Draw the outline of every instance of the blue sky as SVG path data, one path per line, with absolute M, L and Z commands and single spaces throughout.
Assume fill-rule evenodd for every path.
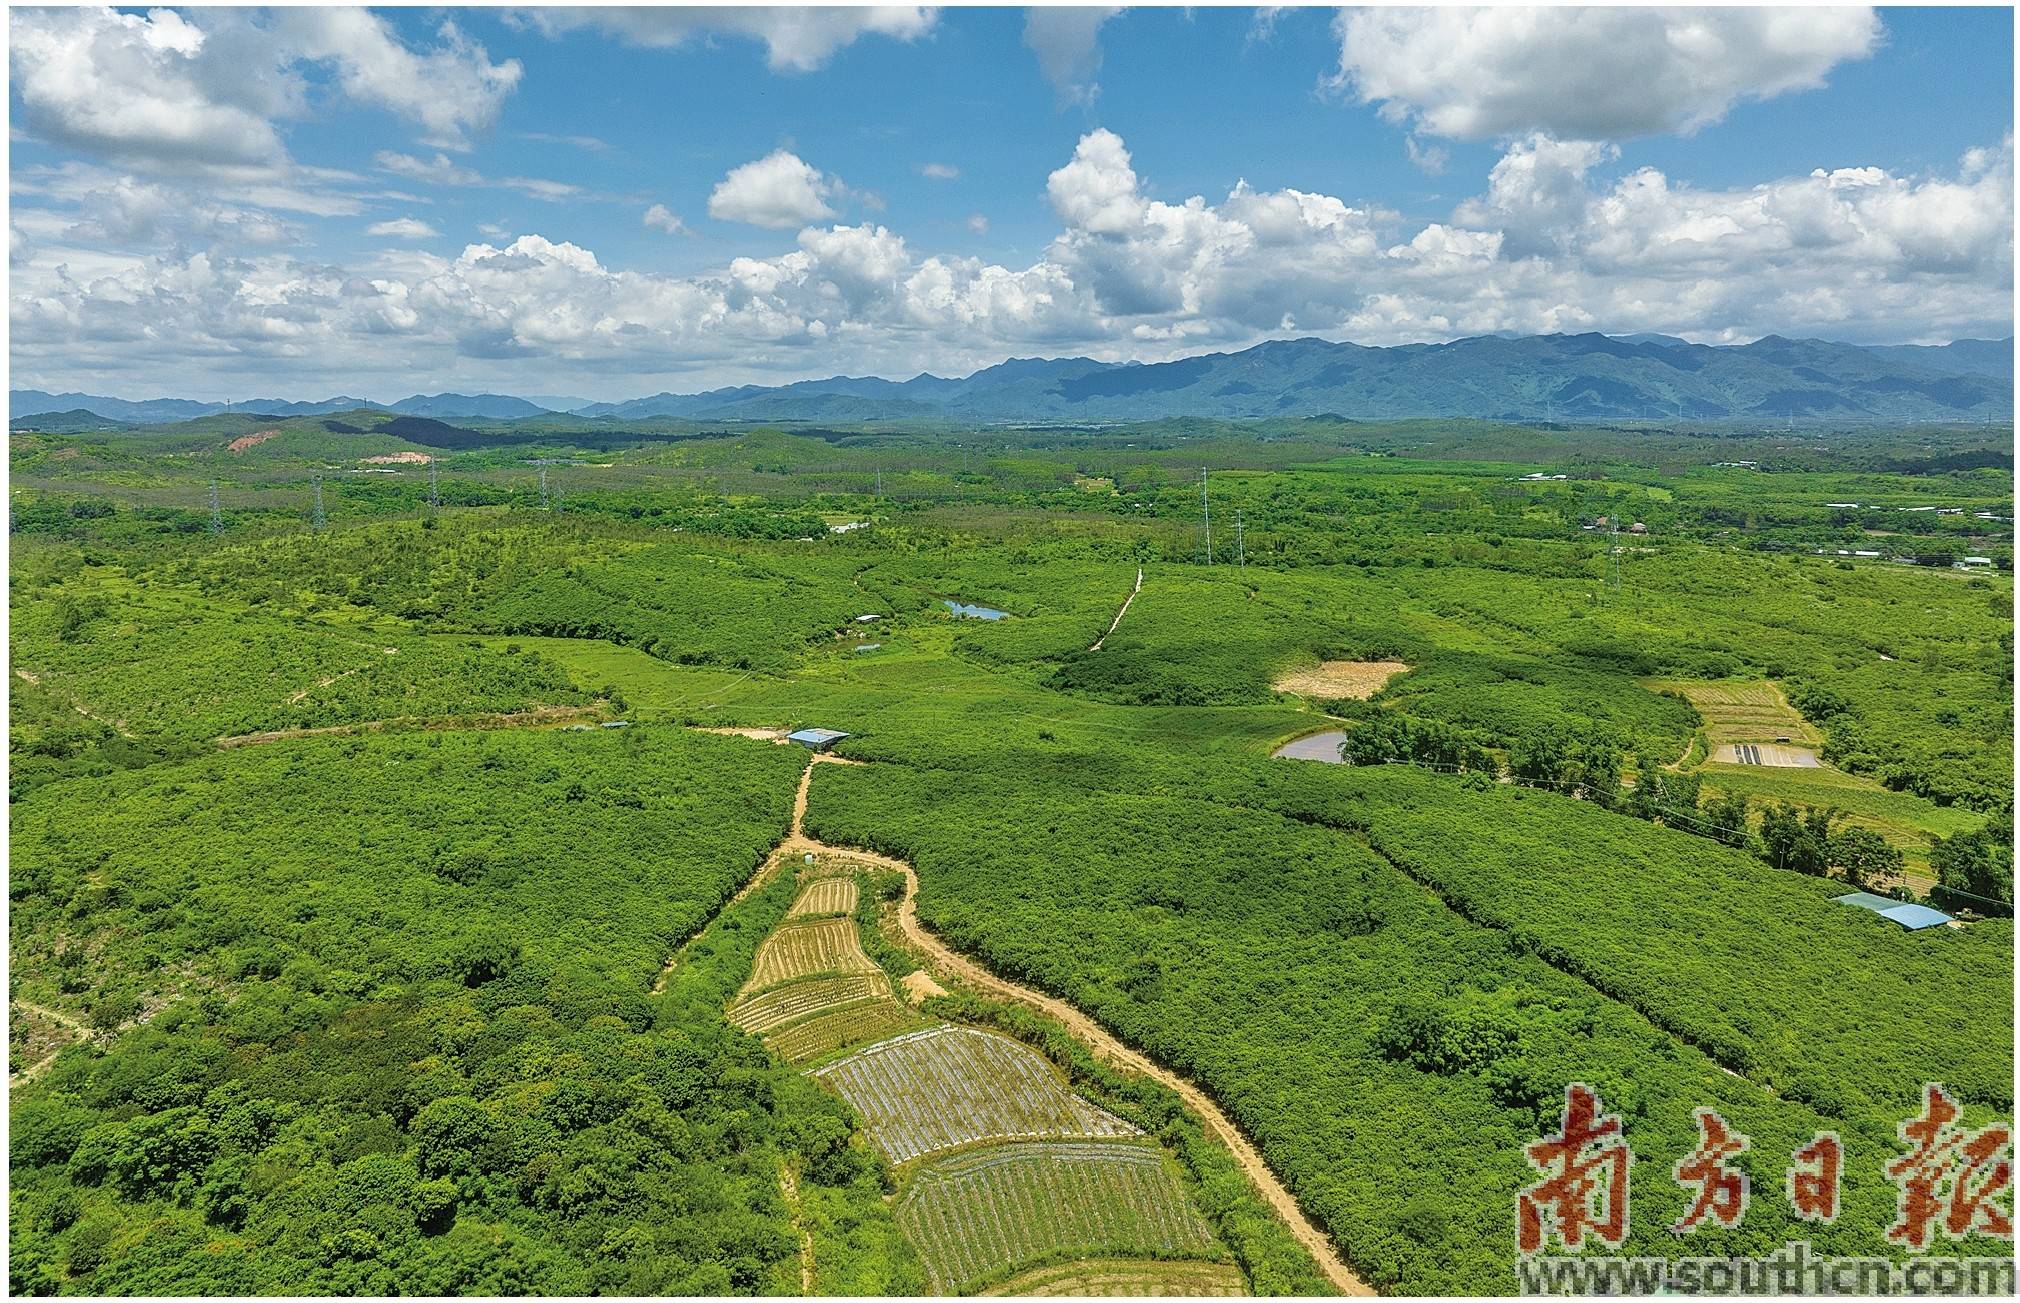
M 494 389 L 607 397 L 834 374 L 960 373 L 1018 354 L 1157 359 L 1304 333 L 1381 344 L 1501 331 L 1658 330 L 1713 342 L 1782 333 L 1889 343 L 2011 333 L 2012 15 L 1990 8 L 1699 12 L 1199 10 L 624 11 L 17 11 L 11 52 L 13 385 L 98 392 L 397 397 L 419 390 Z

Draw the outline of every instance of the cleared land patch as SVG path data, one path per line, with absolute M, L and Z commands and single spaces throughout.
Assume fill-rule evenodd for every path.
M 919 1171 L 896 1208 L 899 1225 L 917 1245 L 933 1291 L 943 1294 L 1016 1268 L 1034 1258 L 1071 1253 L 1079 1257 L 1207 1256 L 1217 1249 L 1212 1232 L 1189 1201 L 1165 1157 L 1150 1145 L 1110 1142 L 1008 1144 L 950 1156 Z
M 1275 680 L 1272 685 L 1277 690 L 1312 698 L 1366 700 L 1380 690 L 1391 678 L 1410 669 L 1410 665 L 1395 661 L 1324 661 L 1314 668 L 1287 674 Z
M 849 914 L 855 910 L 858 892 L 854 877 L 835 876 L 819 879 L 808 884 L 793 903 L 787 915 L 788 919 L 826 915 Z
M 1104 1259 L 1041 1267 L 1023 1272 L 998 1285 L 977 1292 L 986 1297 L 1239 1297 L 1248 1293 L 1241 1271 L 1231 1264 L 1199 1261 Z
M 745 994 L 799 978 L 835 973 L 876 972 L 876 966 L 862 950 L 851 918 L 833 918 L 782 925 L 760 946 Z
M 866 1048 L 814 1073 L 857 1108 L 872 1139 L 895 1165 L 943 1150 L 984 1141 L 1069 1136 L 1114 1137 L 1138 1134 L 1134 1127 L 1071 1093 L 1049 1063 L 1034 1051 L 1007 1037 L 963 1027 L 942 1027 L 900 1037 Z
M 1718 745 L 1711 755 L 1712 763 L 1781 768 L 1817 768 L 1822 767 L 1816 752 L 1803 747 L 1767 742 L 1731 742 Z

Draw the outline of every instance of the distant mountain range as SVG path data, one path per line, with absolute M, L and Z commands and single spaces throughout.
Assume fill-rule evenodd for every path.
M 1837 421 L 2011 420 L 2013 401 L 2013 340 L 1962 340 L 1942 346 L 1863 346 L 1771 336 L 1737 347 L 1697 345 L 1665 335 L 1581 335 L 1478 338 L 1381 348 L 1308 339 L 1267 342 L 1242 351 L 1151 364 L 1099 362 L 1088 358 L 1013 359 L 957 380 L 923 374 L 907 381 L 845 377 L 580 405 L 570 413 L 585 418 L 848 422 L 917 419 L 1119 422 L 1188 415 L 1219 418 L 1331 416 L 1358 419 L 1433 417 L 1563 421 L 1827 419 Z M 136 402 L 85 395 L 14 391 L 12 417 L 82 410 L 115 420 L 142 423 L 181 420 L 225 410 L 227 406 L 171 399 Z M 442 394 L 404 399 L 389 410 L 440 419 L 513 419 L 562 410 L 511 396 Z M 373 405 L 337 397 L 318 404 L 249 399 L 228 410 L 309 416 Z
M 416 395 L 386 406 L 360 398 L 339 396 L 317 402 L 259 398 L 216 403 L 169 398 L 134 401 L 81 393 L 50 394 L 39 390 L 10 391 L 10 424 L 20 425 L 24 418 L 47 414 L 85 412 L 127 424 L 160 424 L 194 419 L 223 412 L 238 412 L 277 416 L 313 416 L 371 408 L 418 416 L 464 419 L 512 419 L 549 414 L 556 410 L 521 398 L 492 394 L 466 395 L 458 394 Z

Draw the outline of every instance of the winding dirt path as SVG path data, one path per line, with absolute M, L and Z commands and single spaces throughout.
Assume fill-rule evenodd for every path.
M 681 943 L 668 958 L 653 986 L 654 993 L 664 990 L 667 981 L 683 956 L 707 931 L 716 919 L 769 882 L 787 861 L 810 852 L 817 853 L 836 850 L 805 836 L 803 830 L 812 773 L 822 763 L 852 765 L 865 763 L 832 755 L 816 753 L 811 756 L 800 778 L 793 804 L 791 823 L 787 834 L 769 853 L 743 885 L 698 929 Z M 883 862 L 883 858 L 868 852 L 848 851 L 849 856 Z M 889 861 L 889 866 L 896 867 L 899 862 Z
M 1342 1295 L 1371 1298 L 1375 1293 L 1342 1258 L 1328 1237 L 1310 1220 L 1261 1155 L 1218 1105 L 1196 1085 L 1129 1047 L 1085 1013 L 1060 999 L 1000 977 L 947 945 L 921 925 L 916 908 L 918 881 L 914 867 L 907 861 L 872 851 L 824 843 L 805 834 L 804 823 L 812 775 L 821 763 L 860 764 L 864 762 L 818 753 L 811 755 L 796 792 L 790 831 L 746 884 L 714 918 L 764 884 L 789 858 L 810 852 L 838 855 L 901 872 L 906 888 L 896 916 L 905 940 L 923 954 L 942 976 L 958 980 L 979 991 L 1027 1005 L 1056 1020 L 1104 1062 L 1121 1069 L 1147 1076 L 1175 1092 L 1234 1157 L 1251 1183 Z M 669 960 L 654 989 L 662 987 L 681 956 L 708 929 L 706 923 Z
M 223 749 L 319 736 L 346 736 L 364 733 L 404 730 L 427 731 L 450 729 L 487 729 L 521 727 L 544 727 L 573 722 L 599 722 L 604 719 L 607 703 L 600 701 L 581 706 L 539 705 L 515 712 L 498 712 L 456 716 L 404 716 L 328 726 L 276 730 L 215 738 L 213 743 Z
M 801 1240 L 800 1259 L 801 1295 L 811 1297 L 815 1292 L 815 1253 L 813 1237 L 801 1222 L 803 1216 L 797 1181 L 789 1165 L 781 1164 L 779 1186 Z
M 17 1008 L 31 1012 L 60 1027 L 70 1034 L 70 1044 L 88 1040 L 91 1034 L 90 1029 L 77 1018 L 47 1007 L 17 999 L 10 1002 Z M 10 1075 L 10 1082 L 27 1082 L 40 1076 L 52 1066 L 66 1045 L 58 1045 L 41 1059 Z
M 1088 649 L 1089 653 L 1100 650 L 1108 637 L 1116 631 L 1135 597 L 1140 592 L 1143 581 L 1143 570 L 1139 565 L 1134 588 L 1119 609 L 1107 631 L 1095 640 Z
M 908 942 L 926 954 L 942 972 L 984 992 L 1025 1004 L 1058 1021 L 1106 1063 L 1150 1077 L 1179 1095 L 1235 1157 L 1255 1188 L 1308 1251 L 1334 1286 L 1348 1296 L 1372 1297 L 1376 1293 L 1345 1263 L 1328 1237 L 1313 1224 L 1254 1147 L 1212 1099 L 1192 1083 L 1126 1045 L 1088 1015 L 1064 1001 L 1000 977 L 973 960 L 948 947 L 921 924 L 916 913 L 917 876 L 910 863 L 851 849 L 848 854 L 866 856 L 902 871 L 907 887 L 898 911 L 899 924 Z

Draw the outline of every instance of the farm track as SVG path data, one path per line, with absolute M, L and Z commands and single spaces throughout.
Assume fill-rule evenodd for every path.
M 1113 635 L 1125 616 L 1136 595 L 1141 591 L 1143 580 L 1143 570 L 1139 565 L 1135 585 L 1131 592 L 1125 599 L 1107 630 L 1090 645 L 1088 652 L 1100 651 L 1107 637 Z
M 941 976 L 957 979 L 979 991 L 1029 1006 L 1059 1022 L 1100 1060 L 1112 1066 L 1148 1077 L 1176 1093 L 1231 1154 L 1254 1188 L 1311 1257 L 1334 1287 L 1347 1296 L 1372 1297 L 1376 1293 L 1346 1262 L 1332 1242 L 1307 1215 L 1255 1147 L 1214 1100 L 1197 1085 L 1128 1046 L 1091 1017 L 1065 1001 L 1001 977 L 945 944 L 920 924 L 916 909 L 918 878 L 912 863 L 870 850 L 830 845 L 805 835 L 804 822 L 812 775 L 820 763 L 864 763 L 817 753 L 810 757 L 796 793 L 790 832 L 748 882 L 723 907 L 724 911 L 762 886 L 788 857 L 807 853 L 839 855 L 901 873 L 906 887 L 896 915 L 905 941 L 929 959 Z M 654 990 L 661 989 L 684 950 L 707 931 L 707 922 L 669 960 Z
M 219 737 L 214 740 L 218 748 L 225 749 L 319 736 L 348 736 L 361 733 L 403 730 L 425 731 L 451 729 L 482 729 L 553 726 L 575 721 L 587 722 L 603 718 L 607 703 L 599 701 L 583 706 L 541 706 L 522 711 L 453 716 L 407 716 L 312 728 L 288 729 Z
M 70 1044 L 87 1041 L 91 1035 L 90 1028 L 74 1017 L 44 1006 L 17 999 L 11 1002 L 17 1007 L 33 1013 L 70 1032 Z M 58 1045 L 41 1059 L 10 1075 L 10 1082 L 27 1082 L 35 1079 L 52 1067 L 66 1045 Z
M 945 973 L 983 992 L 1030 1006 L 1059 1022 L 1105 1063 L 1147 1076 L 1178 1094 L 1230 1152 L 1256 1189 L 1312 1257 L 1332 1284 L 1345 1295 L 1368 1297 L 1376 1293 L 1348 1265 L 1327 1236 L 1308 1217 L 1247 1137 L 1201 1088 L 1123 1043 L 1094 1019 L 1065 1001 L 1001 977 L 949 947 L 922 926 L 916 913 L 917 876 L 910 863 L 881 857 L 904 874 L 906 891 L 898 911 L 899 924 L 908 942 L 924 953 Z
M 790 857 L 811 853 L 834 853 L 841 848 L 831 848 L 805 837 L 803 827 L 812 773 L 819 763 L 858 764 L 863 762 L 817 753 L 811 756 L 802 774 L 796 791 L 788 834 L 771 851 L 748 880 L 691 935 L 682 942 L 669 957 L 653 987 L 654 992 L 663 990 L 666 982 L 682 955 L 702 936 L 717 918 L 767 883 Z M 880 857 L 864 852 L 848 851 L 851 857 L 882 861 Z

